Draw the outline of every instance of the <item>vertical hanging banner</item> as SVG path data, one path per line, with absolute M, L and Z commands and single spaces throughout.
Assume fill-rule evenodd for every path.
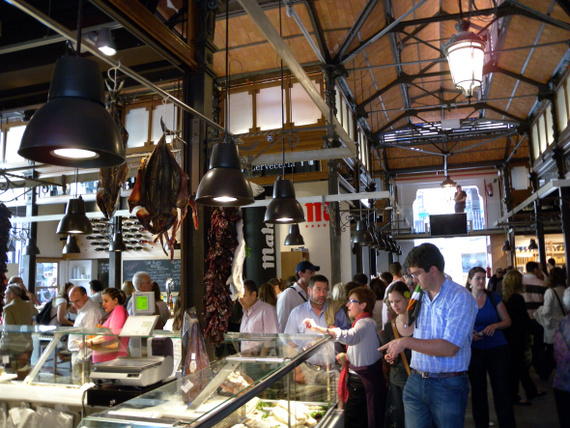
M 245 260 L 244 273 L 245 278 L 254 280 L 258 287 L 272 278 L 277 277 L 277 261 L 275 241 L 275 229 L 273 224 L 264 224 L 265 207 L 251 207 L 243 210 L 244 234 L 247 248 L 249 249 L 248 254 Z

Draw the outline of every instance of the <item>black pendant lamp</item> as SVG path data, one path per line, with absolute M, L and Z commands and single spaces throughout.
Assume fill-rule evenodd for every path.
M 368 229 L 364 220 L 357 220 L 356 230 L 352 237 L 351 242 L 354 244 L 366 245 L 370 245 L 373 241 L 372 237 Z
M 298 245 L 303 245 L 305 244 L 303 236 L 300 233 L 299 225 L 297 224 L 291 224 L 289 229 L 289 233 L 286 237 L 284 244 L 285 245 L 291 246 Z
M 196 195 L 196 202 L 204 205 L 213 206 L 241 206 L 253 203 L 254 199 L 252 190 L 249 182 L 242 173 L 238 149 L 234 141 L 215 144 L 210 159 L 210 168 L 203 177 L 198 187 Z
M 99 65 L 93 60 L 81 57 L 83 0 L 79 0 L 77 28 L 77 38 L 75 50 L 77 56 L 67 56 L 58 60 L 53 73 L 48 96 L 48 102 L 33 115 L 24 132 L 18 154 L 30 160 L 49 164 L 69 167 L 94 168 L 117 166 L 125 162 L 125 151 L 118 126 L 105 108 L 105 96 L 104 85 Z
M 278 177 L 274 184 L 273 194 L 273 198 L 267 207 L 265 214 L 264 221 L 265 223 L 276 224 L 287 224 L 304 222 L 305 221 L 303 208 L 297 200 L 295 196 L 295 192 L 293 184 L 291 181 Z
M 69 167 L 98 168 L 120 165 L 125 162 L 125 150 L 122 143 L 119 129 L 105 108 L 103 79 L 98 64 L 90 59 L 78 57 L 64 57 L 57 61 L 51 83 L 47 103 L 34 114 L 24 132 L 18 154 L 26 159 L 49 164 Z
M 31 239 L 27 239 L 26 246 L 24 250 L 24 255 L 28 256 L 41 254 L 39 249 L 35 243 L 35 241 Z
M 530 239 L 530 244 L 529 242 L 528 250 L 538 250 L 538 246 L 535 239 Z
M 209 169 L 200 181 L 197 191 L 195 201 L 203 205 L 223 207 L 234 207 L 247 205 L 255 202 L 251 186 L 241 171 L 241 166 L 237 144 L 229 137 L 230 105 L 229 88 L 230 90 L 229 77 L 229 10 L 228 3 L 226 3 L 226 38 L 225 61 L 226 84 L 225 123 L 225 141 L 214 146 L 210 158 Z
M 110 252 L 120 252 L 127 251 L 127 247 L 123 240 L 122 233 L 121 231 L 115 231 L 113 235 L 113 239 L 108 248 L 109 253 Z
M 66 207 L 66 211 L 64 216 L 59 223 L 56 232 L 58 234 L 68 234 L 66 235 L 75 234 L 91 234 L 93 230 L 90 220 L 86 216 L 85 204 L 81 196 L 77 198 L 70 199 Z
M 280 69 L 281 73 L 280 79 L 281 83 L 281 122 L 283 135 L 281 136 L 282 154 L 282 175 L 277 178 L 274 184 L 273 194 L 273 198 L 267 207 L 264 219 L 264 223 L 277 224 L 289 224 L 305 222 L 304 212 L 302 207 L 296 198 L 295 191 L 293 184 L 290 180 L 285 179 L 285 113 L 284 84 L 283 62 L 281 59 L 281 65 Z M 282 37 L 282 27 L 281 0 L 279 3 L 279 20 L 280 34 Z
M 512 249 L 509 240 L 505 240 L 502 249 L 503 252 L 512 251 Z
M 76 237 L 73 235 L 69 235 L 67 236 L 66 245 L 63 247 L 62 254 L 75 254 L 80 253 L 80 249 L 77 243 Z

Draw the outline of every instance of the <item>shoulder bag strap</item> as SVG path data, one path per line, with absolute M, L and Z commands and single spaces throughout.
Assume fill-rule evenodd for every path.
M 565 317 L 567 314 L 567 313 L 565 309 L 563 304 L 562 303 L 558 294 L 554 288 L 552 288 L 553 292 L 556 297 L 564 315 Z
M 410 368 L 405 354 L 403 350 L 400 354 L 401 357 L 407 372 L 408 376 L 410 375 Z M 391 323 L 394 335 L 396 339 L 400 338 L 399 334 L 396 327 L 395 320 L 392 320 Z

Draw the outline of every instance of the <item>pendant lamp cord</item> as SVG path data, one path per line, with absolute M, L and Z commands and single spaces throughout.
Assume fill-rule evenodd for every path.
M 282 130 L 282 137 L 281 135 L 282 143 L 282 178 L 285 179 L 285 123 L 284 108 L 285 110 L 284 101 L 284 72 L 283 61 L 281 57 L 280 62 L 280 67 L 281 89 L 281 108 Z M 279 0 L 279 8 L 278 6 L 279 14 L 279 33 L 281 38 L 283 38 L 282 31 L 282 14 L 281 12 L 282 2 L 283 1 Z
M 77 199 L 78 195 L 78 168 L 76 168 L 75 171 L 75 199 Z
M 228 136 L 230 116 L 230 105 L 229 82 L 229 0 L 227 0 L 226 5 L 226 29 L 225 33 L 226 39 L 225 65 L 225 70 L 226 76 L 225 80 L 226 90 L 226 104 L 225 127 L 225 132 L 224 141 L 229 143 Z
M 77 23 L 77 35 L 76 52 L 76 56 L 80 56 L 81 50 L 81 44 L 82 28 L 83 6 L 83 0 L 79 0 L 78 10 Z

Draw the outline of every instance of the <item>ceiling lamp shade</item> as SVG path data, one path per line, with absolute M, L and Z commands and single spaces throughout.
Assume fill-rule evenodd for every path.
M 67 235 L 66 245 L 63 247 L 62 254 L 75 254 L 80 253 L 80 249 L 77 243 L 76 237 L 72 235 Z
M 113 234 L 113 238 L 108 248 L 109 253 L 110 252 L 120 252 L 127 251 L 127 247 L 123 240 L 122 233 L 118 231 Z
M 55 165 L 80 168 L 97 168 L 121 165 L 125 162 L 125 152 L 118 127 L 105 108 L 105 95 L 103 81 L 99 67 L 95 61 L 79 57 L 63 57 L 56 63 L 51 82 L 47 103 L 33 115 L 23 134 L 18 154 L 30 160 Z
M 303 245 L 305 244 L 303 236 L 300 233 L 299 225 L 297 224 L 291 224 L 289 229 L 289 233 L 286 237 L 284 244 L 285 245 L 291 246 L 298 245 Z
M 445 180 L 441 183 L 441 187 L 444 188 L 451 188 L 456 187 L 456 182 L 453 181 L 450 177 L 446 175 Z
M 16 251 L 14 241 L 15 240 L 11 239 L 10 238 L 7 250 L 7 252 L 14 252 Z
M 234 142 L 217 143 L 213 148 L 210 160 L 209 169 L 203 177 L 198 187 L 196 195 L 196 202 L 208 206 L 228 207 L 248 205 L 254 202 L 253 192 L 250 184 L 241 171 L 241 167 L 238 148 Z
M 91 234 L 93 230 L 90 220 L 86 216 L 85 203 L 80 195 L 78 198 L 70 199 L 66 207 L 66 211 L 64 216 L 59 223 L 56 232 L 58 234 L 68 234 L 66 235 L 75 234 Z
M 114 42 L 110 28 L 104 28 L 99 31 L 95 45 L 101 52 L 107 56 L 114 56 L 117 52 L 116 44 Z
M 538 246 L 535 239 L 530 239 L 530 244 L 529 242 L 528 250 L 538 250 Z
M 351 241 L 353 244 L 370 245 L 373 241 L 372 237 L 366 226 L 365 222 L 362 220 L 357 220 L 356 230 L 352 237 Z
M 274 184 L 273 194 L 273 198 L 267 207 L 265 214 L 264 221 L 265 223 L 276 224 L 276 223 L 283 224 L 300 223 L 305 221 L 303 208 L 296 199 L 293 183 L 289 180 L 283 179 L 279 176 Z
M 502 249 L 503 252 L 512 251 L 512 249 L 509 240 L 505 240 Z
M 461 90 L 467 98 L 473 96 L 474 92 L 481 88 L 482 82 L 485 42 L 480 36 L 468 31 L 469 25 L 469 21 L 464 20 L 456 25 L 458 33 L 452 36 L 449 41 L 444 47 L 444 51 L 448 61 L 450 70 L 455 87 Z
M 24 255 L 28 256 L 41 254 L 40 253 L 40 251 L 36 244 L 34 240 L 28 239 L 27 244 L 24 251 Z

